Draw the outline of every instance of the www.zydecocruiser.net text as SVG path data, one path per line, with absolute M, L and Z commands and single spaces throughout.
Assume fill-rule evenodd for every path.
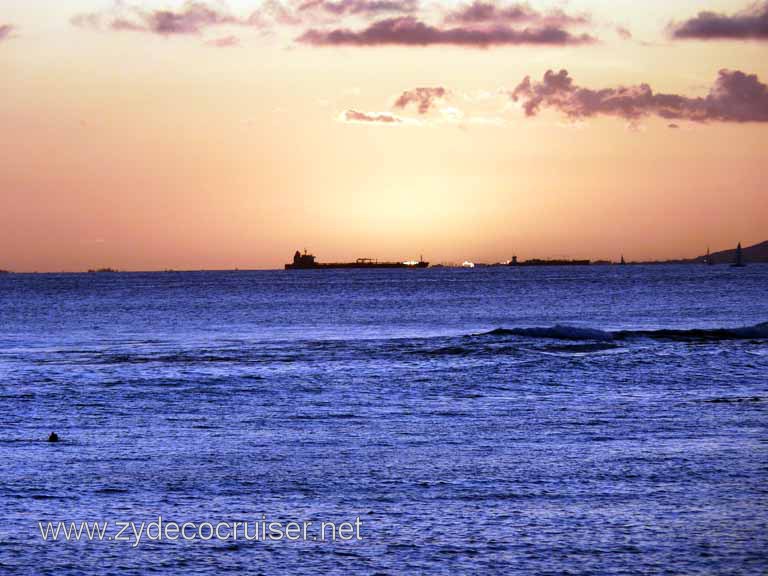
M 264 515 L 257 521 L 220 521 L 184 522 L 166 521 L 160 516 L 155 520 L 146 522 L 126 521 L 38 521 L 38 528 L 42 540 L 53 542 L 121 542 L 136 547 L 146 542 L 177 541 L 237 541 L 260 542 L 288 541 L 321 542 L 362 541 L 362 522 L 358 516 L 352 521 L 335 522 L 325 521 L 279 521 L 269 520 Z

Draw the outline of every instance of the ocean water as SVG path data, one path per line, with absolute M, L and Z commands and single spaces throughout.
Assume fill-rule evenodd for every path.
M 0 275 L 0 573 L 33 575 L 118 574 L 766 574 L 768 561 L 768 267 L 688 266 L 563 268 L 28 275 Z M 211 522 L 260 520 L 347 521 L 360 517 L 360 541 L 231 541 L 44 541 L 39 532 L 39 521 Z M 44 441 L 52 430 L 62 438 L 57 444 Z

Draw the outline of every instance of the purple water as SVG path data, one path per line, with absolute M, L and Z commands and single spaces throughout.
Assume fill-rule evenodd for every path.
M 689 265 L 519 269 L 250 272 L 0 276 L 0 568 L 17 574 L 316 574 L 764 574 L 768 568 L 768 324 L 768 265 L 738 269 Z M 147 541 L 140 543 L 43 541 L 38 521 L 125 520 L 222 521 L 259 519 L 262 514 L 276 520 L 362 520 L 362 540 L 345 542 Z M 62 438 L 57 444 L 44 441 L 52 430 Z

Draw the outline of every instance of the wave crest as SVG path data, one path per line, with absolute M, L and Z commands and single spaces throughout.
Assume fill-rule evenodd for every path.
M 659 340 L 682 341 L 710 341 L 768 339 L 768 321 L 756 325 L 732 328 L 721 328 L 703 329 L 699 328 L 687 329 L 631 330 L 611 331 L 563 325 L 557 325 L 550 327 L 518 328 L 499 328 L 483 334 L 487 336 L 516 336 L 533 338 L 567 340 L 586 340 L 599 341 L 622 340 L 645 338 Z
M 487 333 L 488 335 L 497 336 L 517 336 L 537 338 L 545 338 L 565 340 L 612 340 L 614 337 L 612 333 L 596 329 L 575 327 L 563 325 L 556 325 L 552 327 L 530 328 L 515 328 L 509 329 L 503 328 L 499 328 Z

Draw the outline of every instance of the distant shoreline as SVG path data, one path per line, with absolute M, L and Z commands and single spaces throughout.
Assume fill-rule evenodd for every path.
M 428 269 L 477 268 L 542 268 L 565 267 L 572 268 L 616 266 L 655 266 L 688 264 L 720 266 L 733 264 L 736 254 L 736 249 L 729 249 L 691 258 L 644 261 L 629 261 L 625 263 L 603 260 L 590 261 L 586 260 L 534 259 L 514 263 L 514 259 L 508 262 L 484 263 L 476 263 L 464 262 L 463 264 L 441 263 L 430 265 Z M 122 270 L 105 267 L 79 271 L 56 271 L 42 272 L 34 271 L 18 272 L 0 269 L 0 277 L 18 274 L 80 274 L 92 276 L 106 276 L 125 273 L 155 273 L 162 274 L 189 273 L 277 271 L 284 271 L 283 266 L 276 268 L 195 269 L 179 270 L 174 269 L 152 270 Z M 748 265 L 768 264 L 768 241 L 764 241 L 742 249 L 744 262 Z M 319 266 L 308 270 L 326 268 Z
M 206 274 L 215 273 L 226 274 L 265 272 L 287 272 L 282 268 L 240 268 L 236 269 L 141 270 L 116 270 L 107 274 L 94 274 L 87 271 L 6 271 L 0 272 L 0 277 L 58 275 L 78 275 L 90 277 L 105 277 L 132 274 Z M 618 263 L 592 263 L 586 266 L 555 265 L 545 266 L 515 266 L 484 264 L 480 263 L 471 269 L 457 265 L 434 265 L 425 270 L 443 271 L 448 270 L 521 269 L 541 268 L 546 269 L 591 269 L 595 268 L 602 269 L 606 268 L 623 267 Z M 693 261 L 642 261 L 640 262 L 627 262 L 625 266 L 638 267 L 652 266 L 656 267 L 684 265 L 696 265 L 701 268 L 706 265 Z M 731 267 L 728 263 L 712 264 L 711 268 L 719 269 Z M 747 267 L 752 266 L 768 265 L 768 262 L 759 262 L 747 261 Z M 332 269 L 328 270 L 320 268 L 325 273 L 335 270 L 344 273 L 350 272 L 342 269 Z M 404 269 L 388 269 L 391 270 L 406 270 Z

